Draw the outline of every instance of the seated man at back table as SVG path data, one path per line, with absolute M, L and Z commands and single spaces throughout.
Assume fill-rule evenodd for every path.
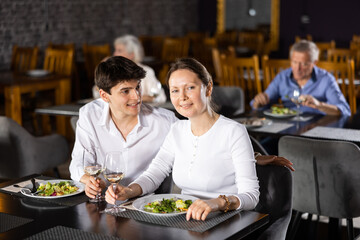
M 350 108 L 336 81 L 335 77 L 330 73 L 315 66 L 319 56 L 319 50 L 314 42 L 303 40 L 291 46 L 290 55 L 291 67 L 280 72 L 269 85 L 265 92 L 257 94 L 250 104 L 255 109 L 264 108 L 268 108 L 273 104 L 277 104 L 280 97 L 285 107 L 292 108 L 296 106 L 291 100 L 294 90 L 298 89 L 300 93 L 299 99 L 301 103 L 300 112 L 333 115 L 342 115 L 351 116 Z

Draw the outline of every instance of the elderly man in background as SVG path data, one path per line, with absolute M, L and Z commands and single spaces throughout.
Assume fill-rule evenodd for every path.
M 291 46 L 290 55 L 291 67 L 280 72 L 269 85 L 265 92 L 257 94 L 250 104 L 254 109 L 267 108 L 273 104 L 277 103 L 280 97 L 285 107 L 294 108 L 295 104 L 291 102 L 292 91 L 298 88 L 301 94 L 299 98 L 301 105 L 300 111 L 304 112 L 320 114 L 351 116 L 350 108 L 333 75 L 326 71 L 317 67 L 316 65 L 319 55 L 319 50 L 314 42 L 303 40 Z

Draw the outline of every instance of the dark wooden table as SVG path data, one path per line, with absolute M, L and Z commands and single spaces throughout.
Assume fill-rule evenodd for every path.
M 10 71 L 2 71 L 0 74 L 0 93 L 3 92 L 5 97 L 5 115 L 13 119 L 21 125 L 22 125 L 21 103 L 22 94 L 29 93 L 34 93 L 38 91 L 51 90 L 55 90 L 55 104 L 58 105 L 69 103 L 71 99 L 71 79 L 67 77 L 51 74 L 41 77 L 32 77 L 25 74 L 15 74 Z M 59 133 L 65 135 L 66 131 L 65 127 L 65 123 L 66 119 L 60 115 L 57 119 L 57 129 Z
M 254 231 L 264 225 L 268 222 L 268 215 L 259 213 L 252 211 L 243 211 L 207 231 L 202 233 L 194 232 L 182 229 L 167 227 L 136 221 L 132 219 L 117 217 L 104 213 L 98 212 L 108 206 L 104 203 L 99 205 L 86 202 L 70 207 L 61 206 L 54 204 L 44 203 L 44 205 L 37 204 L 32 206 L 31 201 L 27 198 L 0 192 L 0 212 L 27 218 L 34 219 L 34 221 L 0 234 L 0 239 L 22 239 L 59 225 L 82 230 L 88 232 L 99 233 L 105 235 L 119 237 L 125 239 L 196 239 L 239 239 Z M 3 187 L 19 181 L 11 181 L 13 182 L 1 183 L 0 187 Z
M 281 124 L 294 124 L 290 127 L 285 129 L 278 132 L 274 132 L 268 131 L 264 128 L 247 128 L 250 135 L 261 137 L 268 137 L 279 138 L 286 135 L 301 136 L 308 131 L 316 127 L 329 127 L 329 130 L 342 129 L 351 129 L 356 131 L 360 129 L 360 114 L 356 114 L 350 117 L 342 116 L 318 115 L 304 114 L 303 117 L 311 117 L 311 119 L 307 121 L 295 121 L 290 118 L 276 118 L 265 115 L 260 111 L 252 111 L 247 113 L 237 117 L 237 118 L 252 117 L 266 118 L 274 123 Z M 351 141 L 358 144 L 360 143 L 360 138 L 356 140 Z M 321 136 L 318 138 L 322 138 Z

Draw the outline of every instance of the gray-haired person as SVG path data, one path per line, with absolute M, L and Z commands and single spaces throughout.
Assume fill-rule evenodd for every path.
M 298 89 L 300 93 L 301 106 L 299 111 L 305 112 L 321 114 L 350 116 L 351 114 L 349 105 L 346 100 L 339 87 L 334 76 L 325 70 L 317 67 L 316 64 L 318 60 L 319 50 L 314 42 L 303 40 L 294 44 L 290 50 L 290 57 L 291 67 L 280 72 L 273 80 L 265 91 L 265 92 L 257 94 L 250 104 L 254 109 L 267 108 L 276 103 L 281 99 L 285 107 L 294 108 L 297 106 L 290 100 L 294 89 Z

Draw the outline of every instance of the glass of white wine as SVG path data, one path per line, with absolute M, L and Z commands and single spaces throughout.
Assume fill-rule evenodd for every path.
M 118 151 L 114 151 L 116 152 L 109 152 L 106 154 L 105 165 L 104 177 L 111 183 L 114 191 L 116 194 L 116 186 L 125 176 L 127 169 L 127 164 L 124 157 L 123 158 L 122 152 Z
M 95 146 L 94 148 L 88 149 L 84 149 L 83 152 L 83 165 L 84 171 L 86 175 L 91 176 L 97 179 L 100 174 L 104 171 L 104 165 L 99 161 L 98 150 Z M 95 198 L 91 199 L 89 199 L 89 202 L 96 203 L 103 201 L 104 199 L 101 195 L 101 193 L 98 193 Z
M 300 99 L 301 94 L 301 90 L 298 88 L 297 88 L 293 90 L 291 94 L 291 100 L 294 104 L 295 103 L 297 109 L 296 116 L 294 119 L 294 120 L 301 121 L 304 119 L 300 116 L 300 106 L 303 101 L 301 97 Z

